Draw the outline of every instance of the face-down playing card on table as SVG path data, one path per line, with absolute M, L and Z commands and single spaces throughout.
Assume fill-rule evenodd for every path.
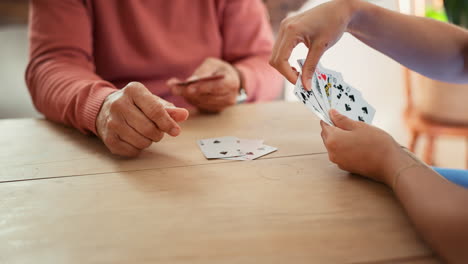
M 340 73 L 327 69 L 319 63 L 316 68 L 311 81 L 312 83 L 311 87 L 312 91 L 307 91 L 303 89 L 300 76 L 296 84 L 295 90 L 294 92 L 297 97 L 322 120 L 330 125 L 333 125 L 328 114 L 329 110 L 333 108 L 340 112 L 342 114 L 356 121 L 360 121 L 371 124 L 376 111 L 371 105 L 366 102 L 359 91 L 353 88 L 344 81 Z M 301 70 L 305 60 L 298 60 Z M 312 97 L 310 94 L 316 95 Z

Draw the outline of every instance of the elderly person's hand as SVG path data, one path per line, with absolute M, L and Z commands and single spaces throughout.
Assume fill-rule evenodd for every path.
M 182 96 L 191 104 L 200 110 L 208 112 L 219 112 L 230 106 L 235 105 L 241 86 L 241 76 L 238 70 L 233 66 L 226 62 L 216 58 L 208 58 L 195 70 L 191 77 L 186 80 L 190 80 L 199 77 L 205 77 L 215 75 L 224 75 L 224 78 L 216 80 L 196 82 L 187 86 L 180 86 L 175 84 L 181 81 L 175 78 L 168 80 L 167 85 L 170 87 L 173 94 Z
M 121 156 L 132 157 L 137 155 L 144 149 L 148 147 L 154 142 L 158 142 L 163 138 L 164 133 L 174 136 L 180 135 L 181 129 L 178 123 L 186 120 L 188 116 L 188 110 L 181 108 L 177 108 L 172 104 L 158 97 L 150 92 L 143 84 L 136 82 L 132 82 L 122 89 L 109 95 L 105 100 L 97 117 L 96 124 L 98 135 L 111 152 Z

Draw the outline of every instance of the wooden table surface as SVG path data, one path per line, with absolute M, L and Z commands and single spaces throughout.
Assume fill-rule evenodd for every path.
M 182 136 L 155 144 L 136 159 L 123 159 L 110 155 L 96 138 L 84 136 L 73 130 L 42 120 L 24 119 L 0 120 L 0 263 L 426 263 L 440 263 L 430 249 L 422 242 L 390 190 L 382 185 L 342 171 L 328 161 L 326 151 L 321 141 L 318 120 L 299 103 L 275 103 L 236 106 L 219 115 L 194 115 L 184 124 Z M 228 135 L 250 138 L 263 138 L 266 144 L 278 147 L 278 151 L 258 160 L 247 162 L 216 160 L 206 160 L 196 145 L 196 139 Z

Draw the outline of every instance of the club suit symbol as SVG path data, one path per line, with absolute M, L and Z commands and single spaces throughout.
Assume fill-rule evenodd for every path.
M 352 109 L 349 104 L 345 104 L 345 109 L 346 111 L 350 111 Z

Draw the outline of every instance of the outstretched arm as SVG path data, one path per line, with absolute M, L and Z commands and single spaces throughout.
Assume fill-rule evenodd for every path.
M 299 43 L 303 43 L 310 49 L 303 69 L 303 84 L 310 85 L 306 80 L 310 79 L 318 61 L 325 51 L 339 40 L 344 32 L 348 32 L 369 46 L 383 53 L 411 69 L 431 78 L 445 81 L 462 83 L 468 81 L 468 70 L 465 62 L 468 55 L 468 32 L 462 28 L 430 19 L 406 15 L 391 11 L 360 0 L 336 0 L 321 5 L 308 11 L 283 21 L 273 52 L 270 63 L 291 82 L 296 82 L 297 74 L 290 66 L 288 62 L 292 49 Z

